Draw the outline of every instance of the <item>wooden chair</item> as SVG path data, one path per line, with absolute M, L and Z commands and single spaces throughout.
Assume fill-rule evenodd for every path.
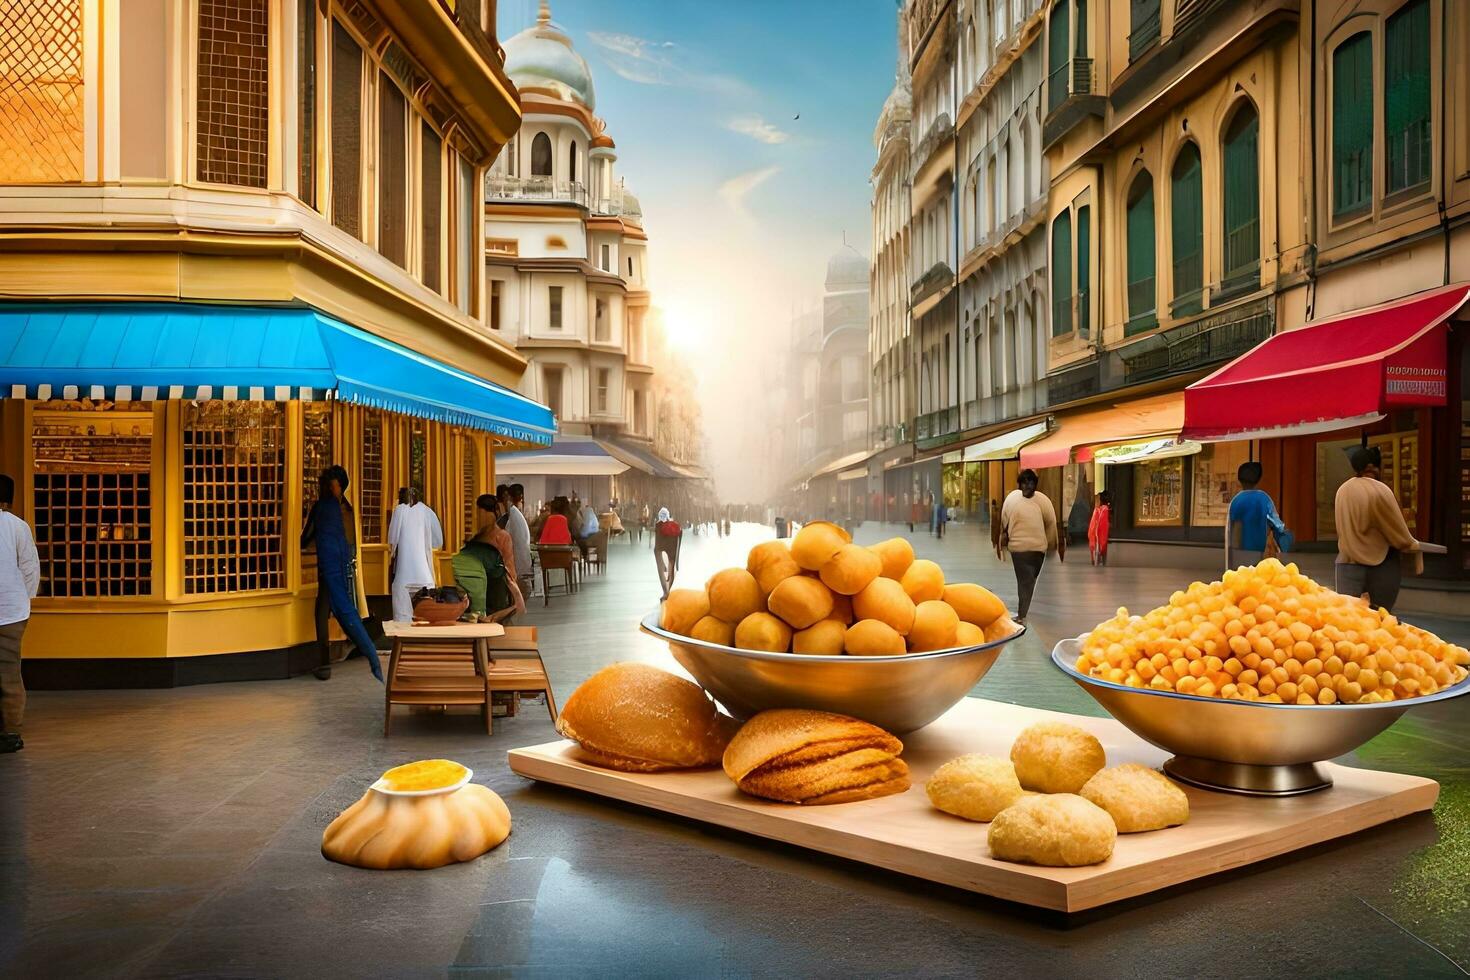
M 561 571 L 563 575 L 563 593 L 569 595 L 576 591 L 576 576 L 575 563 L 578 556 L 578 549 L 573 546 L 569 548 L 560 548 L 542 547 L 539 552 L 543 589 L 544 605 L 549 605 L 551 590 L 549 575 L 550 571 Z
M 505 627 L 505 635 L 487 640 L 489 667 L 486 678 L 489 691 L 512 691 L 522 694 L 544 694 L 551 719 L 556 722 L 558 714 L 552 690 L 538 646 L 538 636 L 536 627 Z
M 589 537 L 586 551 L 587 555 L 588 566 L 601 574 L 606 569 L 609 534 L 605 529 Z

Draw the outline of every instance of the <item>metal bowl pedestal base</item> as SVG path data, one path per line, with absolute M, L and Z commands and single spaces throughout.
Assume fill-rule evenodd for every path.
M 1333 781 L 1317 765 L 1310 763 L 1287 765 L 1252 765 L 1226 762 L 1177 754 L 1162 766 L 1168 775 L 1182 782 L 1205 789 L 1255 796 L 1280 797 L 1304 794 L 1329 788 Z

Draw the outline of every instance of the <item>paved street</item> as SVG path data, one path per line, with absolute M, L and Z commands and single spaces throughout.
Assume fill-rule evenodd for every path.
M 1451 976 L 1470 960 L 1470 759 L 1464 702 L 1417 710 L 1361 752 L 1356 763 L 1432 776 L 1444 784 L 1438 809 L 1351 840 L 1068 920 L 527 782 L 507 771 L 505 750 L 552 739 L 551 721 L 535 703 L 485 738 L 477 715 L 399 715 L 392 738 L 381 737 L 381 692 L 360 661 L 351 661 L 326 684 L 311 679 L 139 691 L 42 692 L 32 695 L 25 751 L 0 761 L 0 976 L 243 976 L 636 975 L 640 976 L 931 975 L 1247 976 L 1268 975 Z M 515 822 L 511 839 L 480 861 L 430 872 L 371 873 L 326 862 L 317 851 L 325 825 L 387 767 L 437 755 L 462 761 L 509 803 Z M 977 691 L 987 697 L 1070 711 L 1099 713 L 1045 658 L 1053 641 L 1081 631 L 1123 603 L 1144 608 L 1182 584 L 1173 571 L 1090 567 L 1082 560 L 1046 567 L 1032 616 L 1032 634 L 1011 647 Z M 634 622 L 658 597 L 647 543 L 614 545 L 608 574 L 532 613 L 556 690 L 563 700 L 584 677 L 610 661 L 635 658 L 673 668 L 667 649 L 635 632 Z M 996 563 L 975 531 L 956 527 L 945 541 L 914 535 L 920 554 L 939 560 L 953 578 L 974 578 L 1015 601 L 1010 567 Z M 731 539 L 688 537 L 682 581 L 696 584 L 715 568 L 736 563 L 768 530 L 741 525 Z M 1470 639 L 1470 624 L 1433 622 L 1460 642 Z M 869 524 L 858 537 L 865 543 L 895 532 Z

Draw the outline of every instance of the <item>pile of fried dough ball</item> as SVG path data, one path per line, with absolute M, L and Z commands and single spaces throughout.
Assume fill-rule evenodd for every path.
M 1194 584 L 1172 595 L 1168 603 L 1136 618 L 1123 608 L 1088 634 L 1075 666 L 1079 673 L 1126 686 L 1208 697 L 1300 705 L 1394 701 L 1433 694 L 1466 678 L 1470 652 L 1356 598 L 1343 596 L 1318 584 L 1291 565 L 1270 557 L 1259 564 L 1226 572 L 1220 581 Z
M 924 787 L 935 808 L 968 820 L 990 823 L 988 843 L 992 858 L 1061 868 L 1105 862 L 1113 852 L 1117 834 L 1158 830 L 1184 823 L 1190 814 L 1186 793 L 1159 772 L 1136 763 L 1107 767 L 1104 748 L 1095 736 L 1070 724 L 1043 722 L 1028 726 L 1014 741 L 1008 758 L 972 754 L 951 760 L 936 770 Z
M 852 543 L 849 532 L 827 521 L 804 524 L 789 546 L 782 540 L 765 541 L 750 550 L 746 568 L 728 568 L 710 577 L 705 589 L 674 589 L 663 604 L 660 623 L 663 629 L 714 644 L 752 650 L 817 655 L 899 655 L 978 645 L 1007 636 L 1018 630 L 998 596 L 976 584 L 947 584 L 942 570 L 932 560 L 916 559 L 907 539 L 896 537 L 866 548 Z

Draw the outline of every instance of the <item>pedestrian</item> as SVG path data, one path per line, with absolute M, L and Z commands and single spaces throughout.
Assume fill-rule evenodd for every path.
M 408 487 L 404 496 L 407 506 L 395 512 L 395 520 L 390 523 L 389 535 L 390 561 L 393 571 L 391 581 L 393 618 L 400 622 L 412 622 L 413 596 L 420 588 L 433 588 L 437 583 L 434 568 L 433 552 L 443 547 L 442 527 L 432 509 L 420 500 L 416 488 Z
M 934 517 L 934 524 L 937 537 L 942 539 L 948 518 L 948 508 L 944 498 L 942 495 L 936 498 Z
M 1350 461 L 1354 474 L 1338 488 L 1335 500 L 1335 517 L 1338 540 L 1338 553 L 1335 566 L 1336 592 L 1355 597 L 1366 596 L 1373 607 L 1392 611 L 1400 589 L 1402 573 L 1399 553 L 1417 551 L 1420 546 L 1409 529 L 1393 491 L 1378 478 L 1382 452 L 1376 447 L 1361 446 L 1351 451 Z
M 678 522 L 673 521 L 667 508 L 660 508 L 654 528 L 654 552 L 663 598 L 667 599 L 673 584 L 678 565 L 680 547 L 682 536 L 682 528 Z
M 383 675 L 375 644 L 363 623 L 358 604 L 356 565 L 356 525 L 351 504 L 345 494 L 349 481 L 346 470 L 337 464 L 323 470 L 319 479 L 319 497 L 309 513 L 300 538 L 300 548 L 315 547 L 317 557 L 318 595 L 316 610 L 316 627 L 318 643 L 323 652 L 323 662 L 316 672 L 317 678 L 325 680 L 330 676 L 330 666 L 326 658 L 326 614 L 328 609 L 357 650 L 368 662 L 373 676 L 381 682 Z
M 908 524 L 910 533 L 913 533 L 916 525 L 921 518 L 921 505 L 918 494 L 919 493 L 915 492 L 912 496 L 912 502 L 910 506 L 910 514 Z
M 1066 538 L 1059 536 L 1054 508 L 1048 496 L 1037 493 L 1039 482 L 1036 472 L 1026 468 L 1018 475 L 1017 488 L 1008 495 L 1001 509 L 999 551 L 1009 552 L 1013 562 L 1018 591 L 1017 623 L 1025 623 L 1036 585 L 1047 553 L 1056 549 L 1059 560 L 1064 560 Z
M 26 694 L 22 677 L 21 648 L 30 613 L 30 600 L 38 593 L 40 577 L 39 561 L 30 526 L 11 512 L 14 498 L 14 481 L 9 475 L 0 474 L 0 755 L 21 750 L 24 744 L 22 736 Z
M 1111 517 L 1111 497 L 1109 491 L 1104 490 L 1097 493 L 1097 505 L 1091 511 L 1086 532 L 1086 536 L 1093 566 L 1106 566 Z
M 1269 494 L 1257 487 L 1263 475 L 1262 463 L 1248 460 L 1237 469 L 1237 478 L 1240 489 L 1231 499 L 1227 514 L 1226 547 L 1226 570 L 1259 563 L 1265 558 L 1268 536 L 1276 538 L 1277 548 L 1282 551 L 1289 550 L 1284 525 Z
M 530 598 L 534 592 L 533 556 L 531 550 L 531 531 L 524 512 L 524 485 L 516 483 L 508 486 L 504 522 L 504 528 L 510 536 L 513 548 L 514 571 L 524 598 Z

